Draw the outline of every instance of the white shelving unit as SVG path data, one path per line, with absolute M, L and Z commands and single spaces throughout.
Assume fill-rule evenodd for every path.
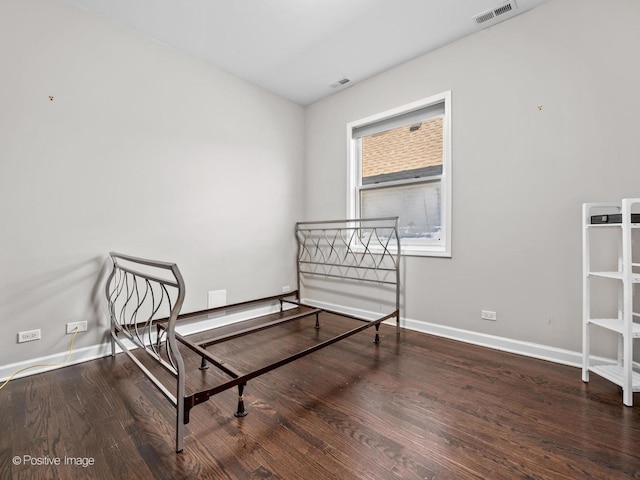
M 583 359 L 582 378 L 584 382 L 589 382 L 589 373 L 592 372 L 620 386 L 623 390 L 623 403 L 628 406 L 633 405 L 633 392 L 640 392 L 640 372 L 633 369 L 633 340 L 640 337 L 640 313 L 633 311 L 634 284 L 640 284 L 640 263 L 633 263 L 633 231 L 640 228 L 640 223 L 632 223 L 630 214 L 640 212 L 640 198 L 627 198 L 618 203 L 583 203 Z M 617 364 L 594 364 L 590 354 L 590 338 L 593 326 L 618 333 L 618 347 Z M 616 282 L 618 290 L 617 316 L 613 318 L 592 318 L 592 293 L 598 286 L 596 278 L 604 278 Z M 609 230 L 614 235 L 618 250 L 617 263 L 610 271 L 592 271 L 592 264 L 597 256 L 604 253 L 591 247 L 593 233 L 601 229 Z M 592 216 L 621 215 L 621 221 L 617 223 L 592 223 Z

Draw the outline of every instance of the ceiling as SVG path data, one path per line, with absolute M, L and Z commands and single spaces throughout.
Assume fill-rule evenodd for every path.
M 531 9 L 548 0 L 511 0 L 517 7 L 510 12 L 478 25 L 474 19 L 477 15 L 500 6 L 506 0 L 67 0 L 118 24 L 127 26 L 172 47 L 201 59 L 223 70 L 301 105 L 307 105 L 395 66 Z M 346 77 L 351 81 L 337 87 L 331 85 Z

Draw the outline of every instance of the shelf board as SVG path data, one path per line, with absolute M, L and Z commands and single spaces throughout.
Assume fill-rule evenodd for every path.
M 621 334 L 624 334 L 624 323 L 621 319 L 613 318 L 601 318 L 597 319 L 590 319 L 588 323 L 599 326 L 606 329 L 614 331 Z M 632 323 L 632 336 L 635 338 L 640 336 L 640 323 Z
M 619 228 L 623 225 L 620 223 L 611 223 L 597 224 L 587 223 L 586 226 L 588 228 L 600 228 L 613 227 L 617 227 Z M 630 226 L 632 228 L 640 228 L 640 224 L 638 223 L 631 223 Z
M 616 271 L 600 271 L 598 272 L 589 272 L 589 275 L 599 277 L 615 279 L 619 280 L 623 280 L 622 272 Z M 636 283 L 640 283 L 640 274 L 636 273 L 631 273 L 631 282 Z
M 603 365 L 591 366 L 588 370 L 614 383 L 621 387 L 624 387 L 624 374 L 622 365 L 618 364 L 612 365 Z M 632 390 L 635 392 L 640 391 L 640 373 L 634 370 L 632 373 Z

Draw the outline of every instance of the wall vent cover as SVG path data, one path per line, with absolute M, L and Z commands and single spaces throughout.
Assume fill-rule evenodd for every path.
M 482 24 L 490 21 L 496 19 L 500 16 L 514 11 L 517 7 L 515 0 L 510 0 L 491 9 L 481 13 L 473 17 L 476 24 Z

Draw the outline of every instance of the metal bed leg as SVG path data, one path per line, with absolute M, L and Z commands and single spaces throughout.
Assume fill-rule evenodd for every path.
M 380 343 L 379 330 L 380 325 L 379 323 L 375 325 L 376 334 L 375 335 L 374 343 L 378 344 Z
M 247 384 L 239 384 L 238 386 L 239 396 L 238 400 L 237 411 L 233 414 L 237 417 L 242 417 L 247 416 L 248 412 L 245 408 L 244 404 L 243 395 L 244 388 Z
M 185 425 L 184 418 L 185 420 L 184 411 L 184 395 L 182 395 L 177 397 L 176 414 L 176 453 L 182 452 L 184 447 L 184 435 Z M 180 390 L 180 388 L 177 389 Z
M 316 329 L 320 329 L 319 316 L 319 312 L 316 312 L 315 317 L 316 317 L 315 328 Z
M 205 370 L 209 368 L 209 367 L 205 358 L 206 357 L 202 357 L 201 362 L 201 364 L 199 368 L 201 370 Z

